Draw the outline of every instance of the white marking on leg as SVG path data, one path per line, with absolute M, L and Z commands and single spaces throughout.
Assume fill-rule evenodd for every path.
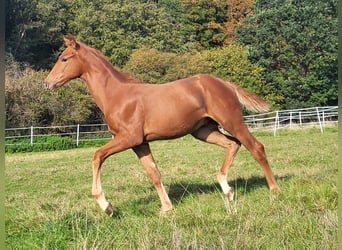
M 237 213 L 236 202 L 234 202 L 234 193 L 233 188 L 231 188 L 228 184 L 227 180 L 224 178 L 219 181 L 219 183 L 225 195 L 224 201 L 226 209 L 228 214 L 232 214 L 231 213 L 235 214 Z
M 232 188 L 228 185 L 227 181 L 223 180 L 225 181 L 221 181 L 220 184 L 224 194 L 228 194 L 231 190 Z
M 225 194 L 229 201 L 233 201 L 234 197 L 234 192 L 233 190 L 229 185 L 226 178 L 218 177 L 218 180 L 224 194 Z
M 228 194 L 232 188 L 229 185 L 227 181 L 227 177 L 220 172 L 219 172 L 217 176 L 217 179 L 219 183 L 224 194 Z
M 102 210 L 105 211 L 109 204 L 109 203 L 105 198 L 104 192 L 103 192 L 101 187 L 101 192 L 99 196 L 96 199 Z
M 171 202 L 166 191 L 164 186 L 162 182 L 161 183 L 162 197 L 163 197 L 161 201 L 162 203 L 162 211 L 165 212 L 166 212 L 172 209 L 172 207 L 173 207 Z
M 108 202 L 104 199 L 98 199 L 97 201 L 103 211 L 105 211 L 107 208 L 109 204 L 109 202 Z

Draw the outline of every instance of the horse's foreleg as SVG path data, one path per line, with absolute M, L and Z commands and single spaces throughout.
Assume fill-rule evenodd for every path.
M 161 180 L 161 175 L 156 165 L 148 143 L 144 143 L 140 145 L 133 148 L 134 151 L 138 157 L 145 168 L 149 177 L 150 177 L 156 189 L 161 202 L 162 207 L 161 208 L 162 212 L 166 212 L 172 209 L 172 204 Z
M 113 212 L 112 205 L 106 200 L 104 192 L 101 185 L 100 174 L 101 164 L 102 166 L 103 161 L 102 161 L 95 155 L 92 163 L 93 171 L 93 176 L 92 193 L 93 197 L 94 197 L 100 206 L 102 210 L 106 212 L 109 216 L 112 216 Z
M 113 211 L 111 203 L 106 200 L 104 192 L 101 185 L 100 174 L 101 167 L 106 158 L 113 154 L 124 150 L 130 147 L 126 142 L 128 140 L 120 140 L 119 135 L 99 149 L 95 152 L 94 157 L 92 163 L 93 173 L 92 194 L 100 206 L 102 210 L 106 212 L 109 216 L 113 216 Z

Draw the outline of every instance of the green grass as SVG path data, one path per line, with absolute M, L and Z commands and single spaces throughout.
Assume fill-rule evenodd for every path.
M 223 150 L 216 146 L 200 142 L 188 136 L 178 140 L 153 142 L 151 147 L 175 209 L 164 217 L 159 214 L 160 202 L 155 190 L 138 160 L 132 151 L 127 151 L 108 158 L 102 169 L 102 183 L 107 197 L 115 207 L 116 217 L 111 219 L 103 213 L 91 195 L 92 174 L 91 160 L 96 148 L 86 148 L 52 152 L 7 154 L 5 160 L 6 196 L 5 200 L 6 214 L 6 241 L 7 249 L 337 249 L 337 173 L 338 151 L 337 128 L 327 128 L 323 134 L 317 128 L 301 130 L 281 130 L 274 138 L 271 132 L 259 132 L 253 133 L 265 146 L 272 167 L 282 191 L 278 196 L 270 196 L 262 170 L 245 148 L 240 149 L 229 174 L 229 181 L 236 191 L 235 213 L 228 213 L 224 205 L 222 194 L 215 178 L 224 156 Z

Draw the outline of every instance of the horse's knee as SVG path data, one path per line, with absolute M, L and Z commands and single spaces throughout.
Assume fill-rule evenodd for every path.
M 256 141 L 255 144 L 256 149 L 258 152 L 265 153 L 265 149 L 263 144 L 258 141 Z
M 228 152 L 232 154 L 233 155 L 235 155 L 239 149 L 241 145 L 241 143 L 233 140 L 230 140 L 230 141 L 226 148 L 226 152 L 228 153 Z
M 254 158 L 255 156 L 256 160 L 261 161 L 267 161 L 266 156 L 265 148 L 263 144 L 257 141 L 255 141 L 254 152 Z

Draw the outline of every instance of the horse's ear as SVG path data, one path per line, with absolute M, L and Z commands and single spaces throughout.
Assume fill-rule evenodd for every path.
M 75 49 L 78 49 L 79 48 L 79 44 L 77 42 L 75 38 L 72 34 L 68 33 L 66 37 L 64 37 L 64 40 L 67 47 L 71 47 Z

